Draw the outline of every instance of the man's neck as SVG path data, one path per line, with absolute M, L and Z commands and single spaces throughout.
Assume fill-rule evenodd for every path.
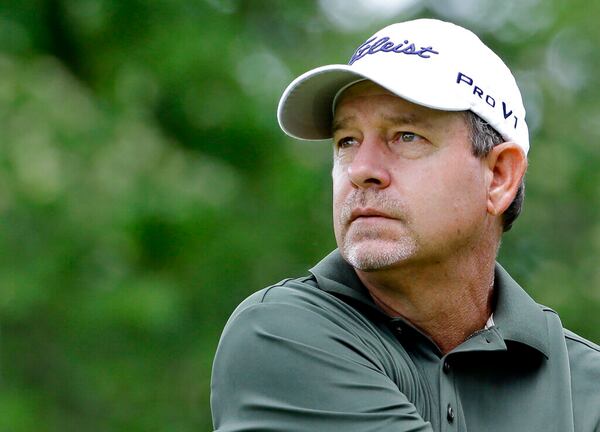
M 370 292 L 373 299 L 384 312 L 391 316 L 401 316 L 428 335 L 436 344 L 442 353 L 447 353 L 467 339 L 473 333 L 484 328 L 485 324 L 492 312 L 495 253 L 471 254 L 467 257 L 422 265 L 403 265 L 392 269 L 369 272 L 356 270 L 357 275 Z

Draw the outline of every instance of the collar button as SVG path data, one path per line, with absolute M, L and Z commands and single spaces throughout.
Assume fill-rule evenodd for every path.
M 447 412 L 447 419 L 449 423 L 453 423 L 453 422 L 455 418 L 455 414 L 453 409 L 451 405 L 449 404 L 448 403 Z

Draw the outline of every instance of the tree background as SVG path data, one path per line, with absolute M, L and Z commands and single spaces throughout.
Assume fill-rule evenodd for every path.
M 511 65 L 524 94 L 532 140 L 524 213 L 505 238 L 499 260 L 538 301 L 558 310 L 566 326 L 597 343 L 600 339 L 600 87 L 597 81 L 600 2 L 541 0 L 324 0 L 320 1 L 232 0 L 3 0 L 0 9 L 0 431 L 210 431 L 209 388 L 211 363 L 222 327 L 235 306 L 251 292 L 289 276 L 301 276 L 334 246 L 330 217 L 330 146 L 292 141 L 278 129 L 275 111 L 280 93 L 294 77 L 317 65 L 346 62 L 357 46 L 383 25 L 416 17 L 435 17 L 454 21 L 474 30 Z

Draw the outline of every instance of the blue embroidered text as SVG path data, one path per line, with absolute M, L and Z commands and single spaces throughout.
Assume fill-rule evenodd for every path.
M 485 101 L 490 107 L 495 108 L 496 106 L 496 99 L 492 95 L 488 94 L 482 88 L 475 84 L 474 80 L 470 77 L 459 71 L 456 80 L 456 84 L 463 83 L 473 87 L 472 94 Z M 513 114 L 513 110 L 509 108 L 505 101 L 501 101 L 502 111 L 502 115 L 506 121 L 512 114 L 513 120 L 513 126 L 516 130 L 519 120 L 517 116 Z
M 378 52 L 391 52 L 412 55 L 416 55 L 422 58 L 430 58 L 432 54 L 440 54 L 436 51 L 430 46 L 417 49 L 414 43 L 410 43 L 407 39 L 403 41 L 405 42 L 396 44 L 395 42 L 391 41 L 389 37 L 383 37 L 374 42 L 373 41 L 377 38 L 374 36 L 358 47 L 349 62 L 350 66 L 356 61 L 370 54 L 374 54 Z

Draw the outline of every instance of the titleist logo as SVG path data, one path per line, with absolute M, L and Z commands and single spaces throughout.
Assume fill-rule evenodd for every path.
M 431 58 L 430 54 L 440 54 L 436 51 L 431 47 L 432 46 L 416 48 L 415 44 L 405 40 L 401 43 L 396 44 L 395 42 L 391 41 L 389 37 L 381 37 L 377 41 L 375 36 L 359 46 L 349 61 L 349 65 L 351 65 L 356 61 L 368 55 L 377 53 L 378 52 L 390 52 L 411 55 L 416 55 L 422 58 Z

